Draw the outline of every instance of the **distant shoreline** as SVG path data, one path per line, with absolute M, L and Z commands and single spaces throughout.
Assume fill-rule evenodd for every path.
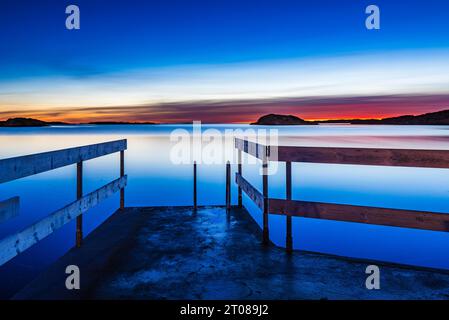
M 293 115 L 269 114 L 261 117 L 255 122 L 250 125 L 308 125 L 331 124 L 345 124 L 356 125 L 360 124 L 371 125 L 449 125 L 449 110 L 443 110 L 441 111 L 417 115 L 408 115 L 379 119 L 341 119 L 317 121 L 313 121 L 305 120 Z
M 314 121 L 302 119 L 294 115 L 270 114 L 262 116 L 255 122 L 247 124 L 254 125 L 265 125 L 269 126 L 274 125 L 290 126 L 305 125 L 336 124 L 358 125 L 362 124 L 369 125 L 449 125 L 449 110 L 444 110 L 440 111 L 418 115 L 408 115 L 379 119 L 342 119 Z M 48 122 L 31 118 L 11 118 L 5 121 L 0 121 L 0 127 L 16 128 L 19 127 L 37 127 L 91 125 L 109 126 L 114 125 L 170 125 L 191 124 L 190 122 L 174 123 L 137 122 L 104 121 L 100 121 L 84 123 Z M 205 124 L 225 124 L 223 123 L 202 123 Z
M 78 123 L 79 124 L 60 122 L 50 122 L 42 121 L 37 119 L 29 118 L 12 118 L 5 121 L 0 121 L 0 127 L 16 128 L 21 127 L 39 127 L 62 126 L 67 126 L 90 125 L 108 125 L 106 126 L 115 125 L 156 125 L 159 123 L 149 122 L 108 122 L 110 121 L 100 122 Z

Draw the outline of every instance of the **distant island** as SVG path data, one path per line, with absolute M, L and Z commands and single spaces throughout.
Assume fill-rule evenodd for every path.
M 5 121 L 0 121 L 0 127 L 45 127 L 59 125 L 77 125 L 75 124 L 68 123 L 62 122 L 50 122 L 42 121 L 37 119 L 29 118 L 11 118 Z M 83 123 L 89 125 L 139 125 L 148 124 L 152 125 L 157 123 L 149 122 L 116 122 L 106 121 L 102 122 L 97 122 Z
M 35 119 L 29 118 L 12 118 L 5 121 L 0 121 L 0 127 L 44 127 L 54 125 L 63 125 L 66 123 L 60 122 L 47 122 Z
M 311 121 L 307 121 L 295 116 L 291 115 L 290 115 L 271 114 L 260 117 L 257 122 L 253 123 L 250 124 L 252 125 L 316 125 L 317 123 Z
M 257 122 L 251 123 L 253 125 L 314 125 L 322 123 L 336 123 L 359 124 L 395 125 L 449 125 L 449 109 L 436 112 L 428 113 L 416 116 L 412 115 L 406 115 L 381 119 L 341 119 L 318 121 L 308 121 L 292 115 L 287 115 L 271 114 L 260 117 Z

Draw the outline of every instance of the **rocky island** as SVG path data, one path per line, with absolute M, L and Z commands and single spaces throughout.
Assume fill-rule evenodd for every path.
M 261 117 L 257 120 L 258 121 L 250 124 L 253 125 L 316 125 L 317 123 L 309 121 L 304 120 L 298 117 L 291 115 L 290 115 L 269 114 Z
M 0 121 L 0 127 L 41 127 L 50 126 L 51 124 L 44 121 L 39 120 L 30 118 L 11 118 L 5 121 Z
M 48 122 L 36 119 L 30 118 L 11 118 L 5 121 L 0 121 L 0 127 L 46 127 L 56 125 L 77 125 L 75 124 L 68 123 L 62 122 Z M 83 124 L 96 125 L 140 125 L 147 124 L 152 125 L 157 124 L 152 122 L 121 122 L 105 121 L 103 122 L 95 122 L 85 123 Z
M 322 123 L 336 123 L 359 124 L 395 125 L 449 125 L 449 109 L 440 111 L 418 115 L 406 115 L 394 117 L 390 117 L 381 119 L 337 119 L 317 121 L 308 121 L 292 115 L 287 115 L 271 114 L 260 117 L 257 122 L 250 124 L 255 125 L 314 125 Z

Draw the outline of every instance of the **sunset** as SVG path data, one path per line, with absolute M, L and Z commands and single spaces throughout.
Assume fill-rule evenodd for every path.
M 364 2 L 343 5 L 326 0 L 325 5 L 293 1 L 282 1 L 282 5 L 273 9 L 269 1 L 263 1 L 254 6 L 251 2 L 231 1 L 226 4 L 212 4 L 207 1 L 171 1 L 156 3 L 139 1 L 129 6 L 119 2 L 106 8 L 90 1 L 79 1 L 84 9 L 81 30 L 68 31 L 58 27 L 64 20 L 64 4 L 55 5 L 53 1 L 41 1 L 38 7 L 23 1 L 5 3 L 7 15 L 0 20 L 0 70 L 0 120 L 15 117 L 32 117 L 47 121 L 82 123 L 97 121 L 151 121 L 161 123 L 176 123 L 197 120 L 210 123 L 247 123 L 270 111 L 293 114 L 306 119 L 379 118 L 404 114 L 416 114 L 449 109 L 449 40 L 446 33 L 449 22 L 440 15 L 449 7 L 441 1 L 430 2 L 424 7 L 419 1 L 404 8 L 400 2 L 383 1 L 382 32 L 371 32 L 364 27 Z M 419 15 L 430 11 L 433 15 Z
M 66 318 L 52 307 L 60 303 L 72 317 L 93 316 L 84 306 L 120 317 L 120 312 L 172 319 L 300 319 L 309 307 L 313 314 L 342 308 L 345 317 L 355 309 L 345 300 L 374 300 L 369 310 L 384 312 L 379 301 L 408 301 L 407 310 L 419 300 L 449 300 L 449 1 L 443 0 L 56 0 L 0 0 L 0 308 L 11 306 L 14 317 L 24 310 L 46 316 L 50 313 Z

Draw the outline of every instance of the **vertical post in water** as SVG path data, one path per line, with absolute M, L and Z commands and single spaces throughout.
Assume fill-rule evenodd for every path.
M 194 161 L 193 168 L 193 205 L 195 211 L 197 208 L 197 165 L 196 161 Z
M 122 177 L 125 175 L 124 170 L 125 172 L 124 163 L 124 150 L 123 150 L 121 151 L 120 152 L 120 177 Z M 120 209 L 124 209 L 125 205 L 125 192 L 124 188 L 121 188 L 120 191 Z
M 267 145 L 264 149 L 264 153 L 262 162 L 263 178 L 263 195 L 264 199 L 263 216 L 263 244 L 268 246 L 269 242 L 269 234 L 268 207 L 268 162 L 269 148 Z
M 242 151 L 240 150 L 238 150 L 238 172 L 241 177 L 242 175 Z M 242 189 L 239 184 L 238 189 L 238 207 L 241 208 L 242 206 Z
M 287 253 L 291 253 L 292 251 L 292 218 L 289 214 L 286 217 L 286 249 Z M 286 162 L 286 198 L 287 200 L 291 200 L 292 196 L 292 185 L 291 166 L 291 162 Z
M 231 205 L 231 192 L 230 188 L 231 174 L 231 166 L 229 161 L 227 161 L 226 166 L 226 210 L 229 212 Z
M 82 198 L 83 188 L 83 162 L 78 162 L 77 165 L 77 191 L 76 195 L 78 200 Z M 82 225 L 82 215 L 79 215 L 76 220 L 76 247 L 81 247 L 82 240 L 83 236 Z

